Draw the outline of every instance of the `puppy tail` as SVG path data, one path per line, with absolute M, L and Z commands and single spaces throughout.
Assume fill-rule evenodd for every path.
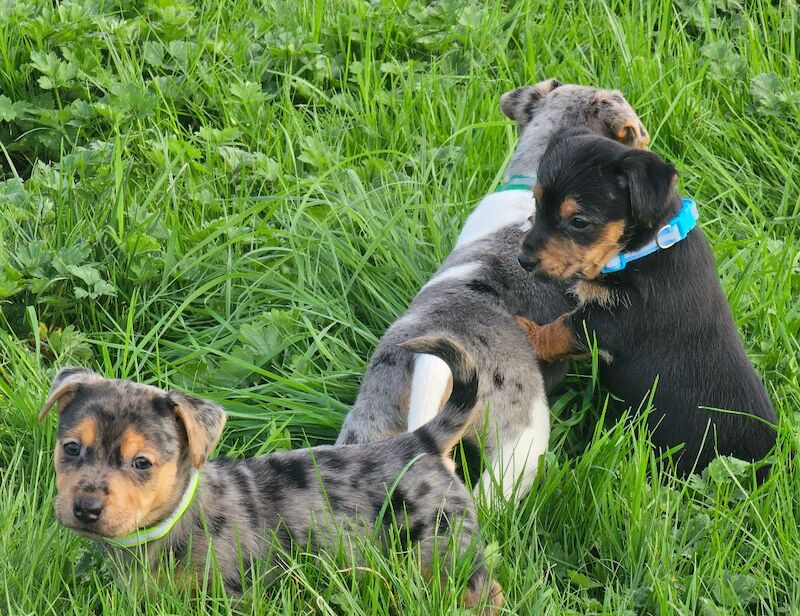
M 422 336 L 399 344 L 399 346 L 413 353 L 428 354 L 438 357 L 447 364 L 452 374 L 453 382 L 452 392 L 444 408 L 430 421 L 413 432 L 428 442 L 432 442 L 438 453 L 447 454 L 459 440 L 469 424 L 478 402 L 478 378 L 475 363 L 471 355 L 459 344 L 451 339 L 441 336 Z

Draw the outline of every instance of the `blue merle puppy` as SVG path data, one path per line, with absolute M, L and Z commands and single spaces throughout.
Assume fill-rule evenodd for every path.
M 402 544 L 419 550 L 422 571 L 429 571 L 436 551 L 442 557 L 451 538 L 463 555 L 479 529 L 470 494 L 454 474 L 449 452 L 471 421 L 477 405 L 478 380 L 473 359 L 458 344 L 441 337 L 425 337 L 402 343 L 406 352 L 431 354 L 442 359 L 453 373 L 453 388 L 448 403 L 433 421 L 415 431 L 375 444 L 315 447 L 242 460 L 207 459 L 221 435 L 226 419 L 225 410 L 211 402 L 133 382 L 107 379 L 83 368 L 64 368 L 57 374 L 40 415 L 41 421 L 54 405 L 60 413 L 55 461 L 57 483 L 56 516 L 60 523 L 84 536 L 101 542 L 123 572 L 134 569 L 133 559 L 144 554 L 153 571 L 171 558 L 202 573 L 210 550 L 229 590 L 241 592 L 253 561 L 268 559 L 276 541 L 287 549 L 296 543 L 319 551 L 339 545 L 342 538 L 352 534 L 374 537 L 385 546 L 395 519 Z M 502 590 L 480 563 L 469 579 L 464 605 L 479 607 L 482 614 L 495 614 L 502 603 Z
M 396 345 L 398 341 L 442 332 L 465 347 L 475 359 L 480 381 L 479 401 L 488 414 L 476 414 L 470 436 L 475 437 L 486 427 L 485 451 L 491 470 L 484 473 L 479 485 L 491 494 L 497 486 L 505 497 L 522 497 L 535 479 L 539 457 L 548 449 L 550 422 L 546 391 L 563 379 L 567 362 L 541 363 L 513 317 L 518 314 L 537 322 L 547 322 L 575 307 L 575 299 L 567 283 L 536 279 L 525 272 L 517 261 L 519 243 L 535 210 L 533 188 L 540 160 L 552 136 L 563 127 L 579 126 L 637 148 L 646 148 L 650 137 L 632 108 L 620 92 L 585 86 L 561 84 L 553 78 L 532 86 L 519 88 L 503 95 L 499 104 L 504 114 L 517 122 L 520 138 L 513 157 L 506 170 L 503 190 L 487 194 L 469 216 L 451 254 L 413 300 L 408 310 L 389 327 L 374 351 L 355 402 L 345 421 L 337 444 L 373 442 L 423 425 L 437 415 L 447 398 L 451 384 L 450 369 L 438 358 L 429 354 L 415 355 Z

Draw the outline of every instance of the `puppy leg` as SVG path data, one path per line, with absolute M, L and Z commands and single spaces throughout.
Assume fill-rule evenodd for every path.
M 452 376 L 449 368 L 444 361 L 432 355 L 420 354 L 415 359 L 409 403 L 408 422 L 408 430 L 412 431 L 425 424 L 438 414 L 449 395 L 449 391 L 452 387 Z
M 502 589 L 499 583 L 495 580 L 490 578 L 485 567 L 481 567 L 472 574 L 468 582 L 468 588 L 464 595 L 463 600 L 464 606 L 468 608 L 476 608 L 475 613 L 484 616 L 496 616 L 499 612 L 504 598 Z
M 546 452 L 549 444 L 550 425 L 549 410 L 543 391 L 532 399 L 528 417 L 528 423 L 522 431 L 507 435 L 504 441 L 499 440 L 491 470 L 484 473 L 477 489 L 486 496 L 490 495 L 494 485 L 499 483 L 503 496 L 507 501 L 513 494 L 518 502 L 523 498 L 535 479 L 540 456 Z
M 569 315 L 563 315 L 551 323 L 544 325 L 539 325 L 524 317 L 517 316 L 516 320 L 526 334 L 531 345 L 536 352 L 539 359 L 546 362 L 585 355 L 586 350 L 579 342 L 572 329 Z

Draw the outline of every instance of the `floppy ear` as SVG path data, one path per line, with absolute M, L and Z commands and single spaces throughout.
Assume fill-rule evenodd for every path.
M 190 396 L 178 391 L 173 391 L 168 393 L 168 399 L 172 402 L 177 417 L 184 427 L 187 435 L 189 453 L 195 467 L 200 468 L 220 438 L 226 421 L 226 415 L 223 408 L 211 402 Z
M 630 195 L 632 217 L 637 223 L 647 228 L 651 228 L 664 222 L 674 211 L 675 186 L 678 175 L 675 167 L 652 152 L 632 149 L 624 153 L 620 158 L 620 181 L 624 185 L 626 179 Z
M 597 117 L 602 126 L 601 134 L 638 149 L 646 149 L 650 139 L 649 134 L 636 114 L 621 92 L 601 90 L 594 95 L 597 103 Z
M 89 370 L 81 367 L 64 367 L 56 375 L 51 385 L 48 396 L 38 416 L 39 422 L 43 421 L 52 406 L 57 403 L 59 413 L 61 413 L 74 397 L 75 393 L 80 385 L 102 380 L 104 378 Z
M 500 107 L 503 113 L 509 118 L 517 121 L 520 131 L 530 122 L 534 114 L 537 102 L 562 84 L 556 79 L 550 79 L 540 82 L 532 86 L 521 87 L 502 95 L 500 99 Z

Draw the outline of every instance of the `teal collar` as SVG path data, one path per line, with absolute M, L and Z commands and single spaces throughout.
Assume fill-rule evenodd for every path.
M 689 198 L 683 198 L 680 212 L 660 229 L 653 240 L 636 250 L 628 252 L 622 252 L 614 256 L 601 271 L 601 273 L 612 273 L 624 270 L 629 262 L 636 260 L 660 250 L 666 249 L 683 240 L 696 225 L 699 215 L 695 201 Z
M 507 183 L 499 185 L 495 192 L 501 192 L 517 190 L 532 191 L 537 180 L 536 175 L 531 176 L 515 175 L 509 178 Z
M 115 547 L 131 548 L 140 546 L 165 537 L 187 511 L 195 496 L 200 480 L 200 471 L 194 472 L 180 501 L 174 511 L 163 521 L 149 528 L 139 529 L 128 535 L 118 538 L 110 538 L 104 539 L 107 543 Z

